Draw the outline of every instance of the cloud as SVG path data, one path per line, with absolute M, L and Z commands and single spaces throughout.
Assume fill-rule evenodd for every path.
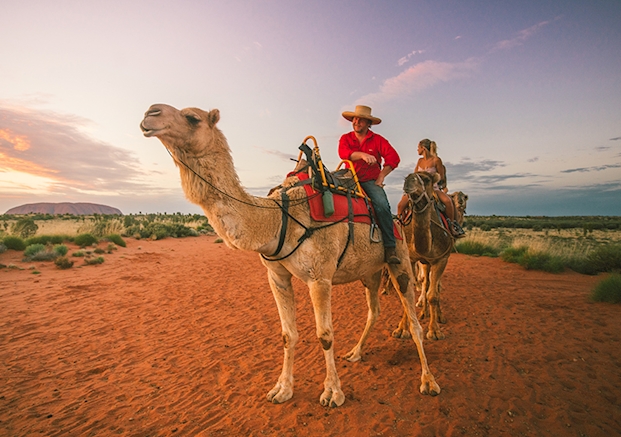
M 417 55 L 417 54 L 421 54 L 425 52 L 424 50 L 414 50 L 398 60 L 397 63 L 398 66 L 402 66 L 409 61 L 411 57 Z
M 517 36 L 511 39 L 503 40 L 495 44 L 491 51 L 503 50 L 507 50 L 523 44 L 524 40 L 525 41 L 535 34 L 543 27 L 550 23 L 552 21 L 543 21 L 528 28 L 522 30 L 518 32 Z
M 598 166 L 586 167 L 563 170 L 562 169 L 561 173 L 583 173 L 596 171 L 600 171 L 612 168 L 621 168 L 621 164 L 605 164 L 607 165 Z
M 533 163 L 538 161 L 539 159 L 539 157 L 534 157 L 532 158 L 527 160 L 527 162 Z
M 611 138 L 610 141 L 616 141 L 621 140 L 621 137 L 614 137 L 616 138 Z
M 469 193 L 468 212 L 475 215 L 510 215 L 523 216 L 530 215 L 553 216 L 598 215 L 621 215 L 621 204 L 617 200 L 621 195 L 621 183 L 607 183 L 573 188 L 553 189 L 541 187 L 526 188 L 521 186 L 512 191 L 510 198 L 505 192 L 495 191 L 487 191 L 482 195 Z
M 380 87 L 379 92 L 369 94 L 358 99 L 356 104 L 375 104 L 379 102 L 386 102 L 406 95 L 410 95 L 424 90 L 442 82 L 447 82 L 469 76 L 476 68 L 479 62 L 472 58 L 460 63 L 451 63 L 434 61 L 430 60 L 419 63 L 410 67 L 406 70 L 396 76 L 385 80 Z
M 78 117 L 20 108 L 0 106 L 0 173 L 17 172 L 39 180 L 44 180 L 50 192 L 64 192 L 83 193 L 87 192 L 112 193 L 131 193 L 144 186 L 138 179 L 146 174 L 140 169 L 139 161 L 129 152 L 89 137 L 78 129 L 90 123 L 89 121 Z
M 268 149 L 256 146 L 256 148 L 262 151 L 263 153 L 272 155 L 278 157 L 280 160 L 288 162 L 293 161 L 297 161 L 297 156 L 299 155 L 294 155 L 289 153 L 285 153 L 281 151 L 273 149 Z

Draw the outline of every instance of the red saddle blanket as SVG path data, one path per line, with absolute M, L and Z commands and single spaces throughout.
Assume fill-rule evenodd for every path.
M 321 193 L 314 189 L 313 184 L 305 184 L 304 187 L 306 191 L 310 209 L 311 218 L 316 221 L 329 222 L 348 221 L 349 213 L 349 203 L 346 195 L 336 194 L 333 195 L 334 207 L 334 213 L 329 217 L 325 216 Z M 363 198 L 352 196 L 351 201 L 353 212 L 354 222 L 370 224 L 372 223 L 370 214 L 375 214 L 370 203 L 368 208 Z M 301 180 L 305 180 L 309 177 L 307 173 L 302 172 L 295 175 Z M 393 223 L 393 231 L 396 238 L 402 239 L 401 234 Z

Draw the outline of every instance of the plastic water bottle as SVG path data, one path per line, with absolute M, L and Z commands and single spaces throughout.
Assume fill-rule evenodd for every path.
M 323 192 L 322 197 L 324 212 L 325 217 L 330 217 L 334 212 L 334 205 L 333 194 L 331 191 L 327 190 Z

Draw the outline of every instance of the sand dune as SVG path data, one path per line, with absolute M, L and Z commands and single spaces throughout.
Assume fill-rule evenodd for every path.
M 445 341 L 424 343 L 430 366 L 443 391 L 434 398 L 419 394 L 420 365 L 413 342 L 393 339 L 390 335 L 402 312 L 396 295 L 381 296 L 382 312 L 361 363 L 337 362 L 347 402 L 337 410 L 321 407 L 318 401 L 325 372 L 321 348 L 315 337 L 314 320 L 306 288 L 296 281 L 300 343 L 296 352 L 295 397 L 283 405 L 272 405 L 264 398 L 280 374 L 282 354 L 279 318 L 258 255 L 226 248 L 209 237 L 128 242 L 128 246 L 106 256 L 104 264 L 59 270 L 51 263 L 21 263 L 22 254 L 10 251 L 0 255 L 1 264 L 13 263 L 27 269 L 0 269 L 0 436 L 92 436 L 113 435 L 149 436 L 326 435 L 353 436 L 462 436 L 614 436 L 621 430 L 621 306 L 588 303 L 588 293 L 600 278 L 568 273 L 560 275 L 529 271 L 496 259 L 452 255 L 444 279 Z M 341 357 L 354 345 L 364 326 L 366 305 L 361 283 L 335 287 L 333 303 L 336 353 Z

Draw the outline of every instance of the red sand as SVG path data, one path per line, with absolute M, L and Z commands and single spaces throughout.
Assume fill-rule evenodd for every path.
M 232 250 L 214 242 L 215 236 L 155 241 L 128 240 L 128 247 L 107 255 L 102 265 L 77 267 L 60 271 L 50 262 L 21 263 L 21 253 L 10 251 L 0 255 L 0 263 L 21 265 L 26 270 L 0 269 L 0 436 L 86 436 L 120 435 L 143 436 L 279 435 L 398 436 L 614 436 L 621 431 L 621 306 L 588 302 L 588 294 L 601 277 L 528 271 L 497 259 L 452 255 L 442 284 L 446 340 L 425 343 L 426 355 L 443 392 L 435 398 L 419 394 L 420 366 L 413 341 L 395 340 L 390 335 L 402 312 L 396 295 L 381 296 L 382 314 L 371 336 L 362 362 L 336 361 L 347 401 L 341 408 L 330 409 L 319 406 L 325 367 L 306 287 L 297 280 L 299 344 L 296 355 L 294 398 L 282 405 L 272 405 L 265 397 L 281 373 L 282 353 L 279 317 L 257 254 Z M 333 302 L 336 354 L 341 357 L 355 344 L 365 323 L 366 305 L 361 283 L 335 287 Z M 35 264 L 38 276 L 26 268 Z

